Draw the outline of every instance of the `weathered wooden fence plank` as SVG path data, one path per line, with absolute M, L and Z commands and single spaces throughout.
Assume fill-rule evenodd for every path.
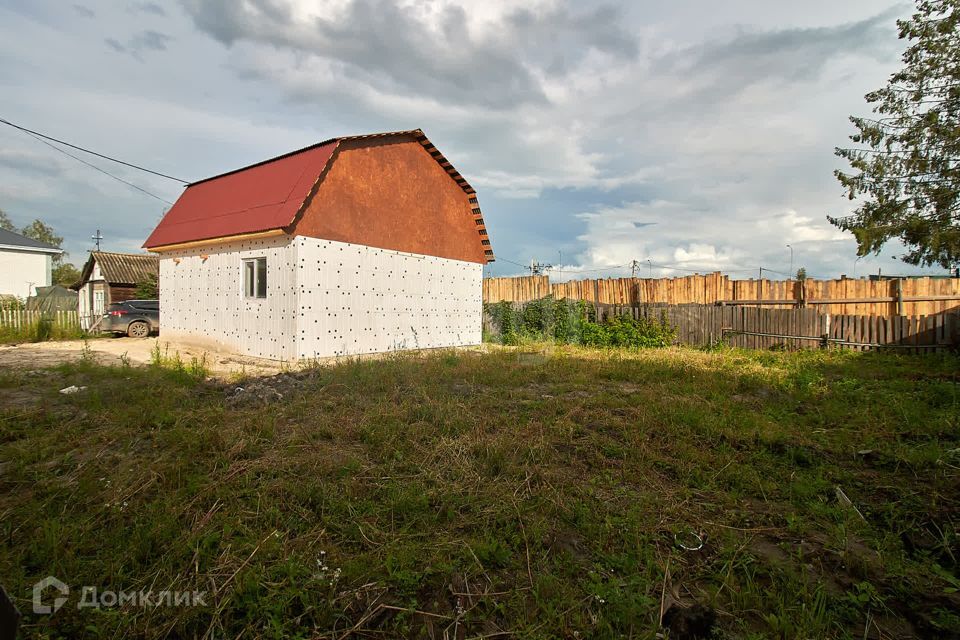
M 548 276 L 531 276 L 512 278 L 488 278 L 483 280 L 483 301 L 488 302 L 510 301 L 524 302 L 548 295 L 599 303 L 626 305 L 640 303 L 686 304 L 723 304 L 784 309 L 814 307 L 822 313 L 863 316 L 921 315 L 930 316 L 960 308 L 960 278 L 918 278 L 887 280 L 855 279 L 788 281 L 762 280 L 733 280 L 719 272 L 674 278 L 633 278 L 593 279 L 551 283 Z

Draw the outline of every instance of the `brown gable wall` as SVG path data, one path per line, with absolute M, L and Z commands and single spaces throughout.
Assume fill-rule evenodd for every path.
M 109 293 L 110 291 L 108 303 L 113 303 L 122 302 L 127 300 L 136 299 L 136 286 L 120 285 L 109 285 Z
M 486 264 L 484 240 L 487 236 L 479 234 L 469 197 L 419 143 L 408 137 L 342 142 L 316 192 L 290 233 L 294 234 L 400 251 Z

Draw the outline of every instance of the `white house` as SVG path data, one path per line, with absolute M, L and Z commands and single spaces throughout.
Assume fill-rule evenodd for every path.
M 35 287 L 50 286 L 52 282 L 52 266 L 53 258 L 62 254 L 62 250 L 49 244 L 32 239 L 11 231 L 0 229 L 0 294 L 25 299 L 34 293 Z
M 161 324 L 165 335 L 254 356 L 285 360 L 408 349 L 480 344 L 482 314 L 482 267 L 494 257 L 474 190 L 419 130 L 337 138 L 189 185 L 143 245 L 160 255 Z

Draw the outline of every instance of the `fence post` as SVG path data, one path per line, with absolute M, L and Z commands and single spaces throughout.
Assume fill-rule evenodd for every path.
M 598 322 L 600 321 L 600 317 L 599 312 L 600 312 L 599 303 L 599 282 L 598 278 L 593 280 L 594 288 L 594 299 L 595 315 Z
M 824 329 L 821 335 L 821 341 L 820 345 L 821 349 L 826 349 L 829 345 L 829 338 L 831 330 L 831 314 L 827 313 L 828 314 L 824 314 Z
M 903 295 L 902 278 L 897 278 L 896 283 L 897 314 L 902 316 L 904 313 L 904 306 Z
M 763 290 L 763 277 L 762 273 L 764 269 L 761 267 L 759 271 L 758 290 L 757 299 L 758 297 L 758 309 L 762 308 Z

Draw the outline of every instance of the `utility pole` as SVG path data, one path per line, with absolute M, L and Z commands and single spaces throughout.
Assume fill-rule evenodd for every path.
M 793 269 L 794 260 L 793 259 L 793 248 L 791 244 L 786 245 L 790 250 L 790 260 L 789 279 L 793 279 L 795 275 Z
M 104 239 L 102 235 L 100 230 L 98 228 L 95 235 L 91 236 L 91 239 L 95 241 L 96 245 L 96 251 L 100 251 L 100 242 Z
M 558 280 L 562 282 L 562 249 L 558 249 L 559 258 L 558 271 Z
M 638 262 L 634 259 L 633 261 L 632 259 L 631 270 L 631 278 L 636 278 L 636 275 L 638 266 Z
M 531 275 L 542 275 L 544 271 L 554 268 L 552 264 L 543 264 L 535 261 L 531 258 L 531 264 L 529 268 Z
M 647 259 L 648 266 L 649 272 L 648 270 L 649 276 L 652 280 L 652 263 L 650 259 Z

